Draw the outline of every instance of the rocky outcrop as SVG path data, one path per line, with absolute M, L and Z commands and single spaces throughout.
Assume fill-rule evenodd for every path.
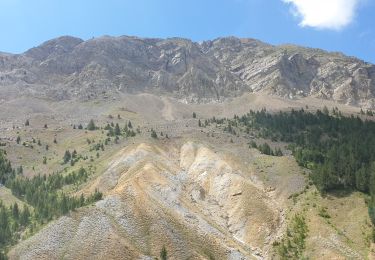
M 294 46 L 287 45 L 283 46 L 273 46 L 267 45 L 255 40 L 244 40 L 232 38 L 230 40 L 226 39 L 220 39 L 210 42 L 205 43 L 207 52 L 214 56 L 254 91 L 263 91 L 267 93 L 290 98 L 301 96 L 313 96 L 326 99 L 332 99 L 339 102 L 355 105 L 363 105 L 369 107 L 373 106 L 374 98 L 375 82 L 374 65 L 366 63 L 355 58 L 347 57 L 339 53 L 330 53 L 315 49 L 310 49 Z
M 375 75 L 375 66 L 357 59 L 337 53 L 330 53 L 316 49 L 311 49 L 288 45 L 274 46 L 256 40 L 231 37 L 196 43 L 186 39 L 175 38 L 167 39 L 147 39 L 127 36 L 117 37 L 106 36 L 85 41 L 74 37 L 64 36 L 47 42 L 18 55 L 0 53 L 0 91 L 3 96 L 12 96 L 11 93 L 40 96 L 57 99 L 68 99 L 72 98 L 91 99 L 103 96 L 114 96 L 118 93 L 137 92 L 169 93 L 177 97 L 190 101 L 222 100 L 229 97 L 237 96 L 249 91 L 262 92 L 288 98 L 311 96 L 333 100 L 343 103 L 368 107 L 374 107 Z

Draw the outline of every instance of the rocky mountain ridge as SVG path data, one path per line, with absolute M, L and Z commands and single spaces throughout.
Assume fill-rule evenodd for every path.
M 370 108 L 375 107 L 375 66 L 355 58 L 338 53 L 330 53 L 320 50 L 288 45 L 274 46 L 252 39 L 241 39 L 233 37 L 219 38 L 215 40 L 198 43 L 179 38 L 161 39 L 150 39 L 125 36 L 117 37 L 105 36 L 84 41 L 70 36 L 64 36 L 46 42 L 21 54 L 12 54 L 0 53 L 0 93 L 3 99 L 10 99 L 16 96 L 23 95 L 50 98 L 59 100 L 74 99 L 115 98 L 118 93 L 134 93 L 141 92 L 166 93 L 189 102 L 199 102 L 223 100 L 229 97 L 234 97 L 246 92 L 260 92 L 292 99 L 300 97 L 310 96 L 333 100 L 342 103 Z

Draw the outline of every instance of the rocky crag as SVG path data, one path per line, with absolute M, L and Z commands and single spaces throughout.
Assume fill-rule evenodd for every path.
M 70 36 L 64 36 L 44 43 L 21 54 L 0 53 L 0 93 L 2 100 L 21 95 L 51 98 L 56 100 L 75 99 L 115 98 L 118 93 L 132 93 L 147 92 L 169 94 L 189 102 L 203 102 L 223 100 L 227 98 L 238 96 L 246 92 L 262 92 L 291 99 L 308 96 L 332 100 L 342 103 L 370 108 L 375 107 L 375 66 L 355 58 L 338 53 L 331 53 L 316 49 L 312 49 L 289 45 L 274 46 L 252 39 L 242 39 L 230 37 L 197 43 L 186 39 L 177 38 L 165 39 L 150 39 L 125 36 L 119 37 L 105 36 L 84 41 Z

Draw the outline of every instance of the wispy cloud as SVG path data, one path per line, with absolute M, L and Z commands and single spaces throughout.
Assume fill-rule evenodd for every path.
M 300 26 L 305 27 L 311 27 L 321 29 L 329 29 L 338 30 L 342 29 L 350 24 L 353 20 L 355 16 L 357 8 L 359 4 L 362 0 L 281 0 L 288 4 L 292 5 L 291 10 L 293 14 L 301 19 Z

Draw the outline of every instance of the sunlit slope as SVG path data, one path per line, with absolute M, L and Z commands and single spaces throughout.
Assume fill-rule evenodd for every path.
M 242 256 L 246 258 L 257 256 L 266 256 L 283 222 L 282 210 L 275 199 L 268 195 L 260 185 L 251 181 L 250 173 L 244 172 L 234 163 L 224 160 L 212 150 L 196 143 L 189 142 L 181 146 L 180 150 L 174 147 L 159 147 L 147 144 L 142 144 L 127 148 L 117 154 L 106 171 L 88 186 L 87 190 L 98 188 L 105 192 L 105 198 L 94 206 L 80 210 L 51 224 L 32 238 L 16 247 L 10 254 L 11 258 L 23 257 L 48 259 L 65 257 L 70 259 L 99 258 L 105 256 L 119 259 L 124 257 L 129 259 L 148 255 L 156 257 L 163 245 L 168 248 L 170 255 L 177 259 L 192 258 L 198 259 L 213 256 L 221 258 Z

